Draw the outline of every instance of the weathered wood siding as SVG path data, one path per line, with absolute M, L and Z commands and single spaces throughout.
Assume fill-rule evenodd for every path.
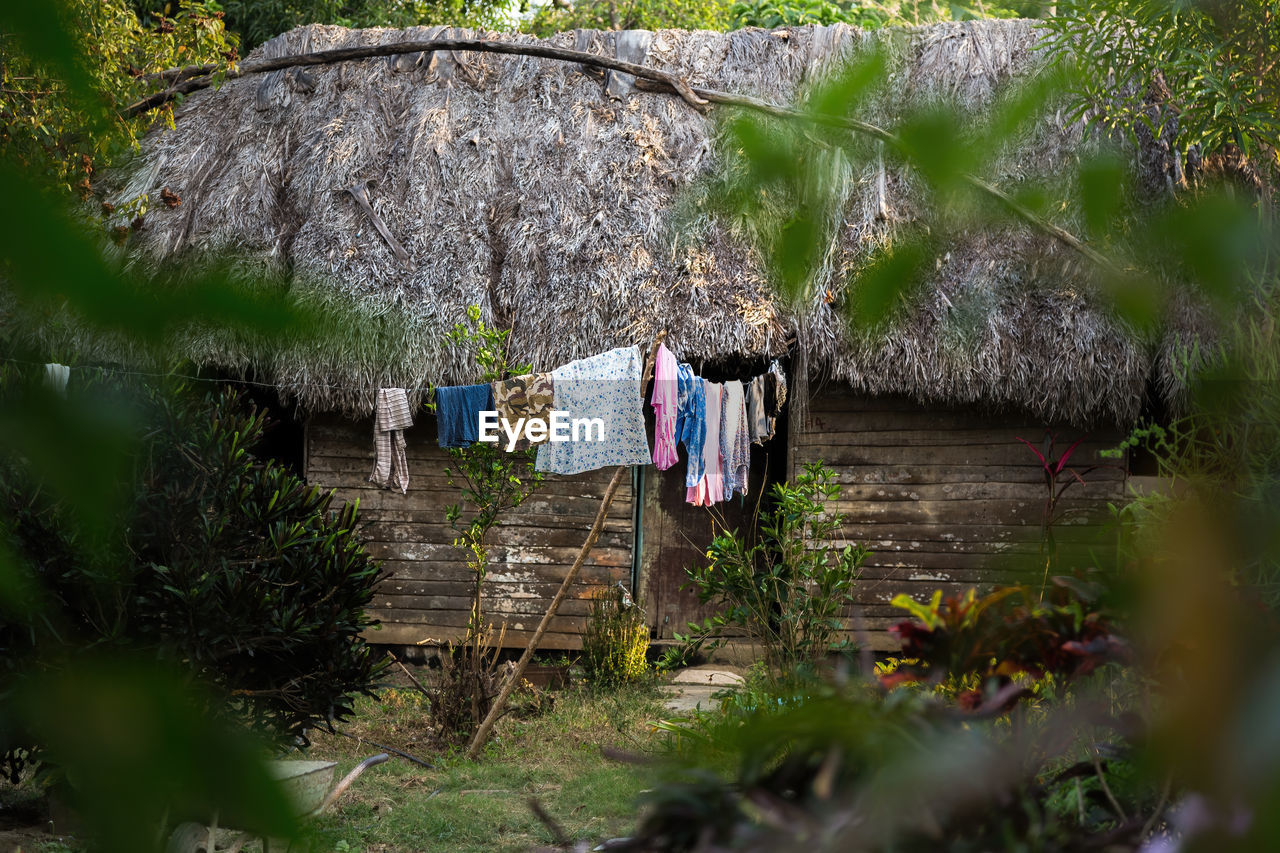
M 726 529 L 746 530 L 753 522 L 758 500 L 772 482 L 767 475 L 771 467 L 779 479 L 785 477 L 786 440 L 780 434 L 763 446 L 752 445 L 748 495 L 745 499 L 738 496 L 709 508 L 687 504 L 684 484 L 687 466 L 687 455 L 681 446 L 678 463 L 665 472 L 649 466 L 644 473 L 642 555 L 640 566 L 640 588 L 654 640 L 672 640 L 675 632 L 687 634 L 689 621 L 698 622 L 716 612 L 715 605 L 699 605 L 696 589 L 690 588 L 687 570 L 690 566 L 706 564 L 706 550 L 716 533 Z M 770 466 L 770 457 L 777 455 L 780 464 Z
M 810 422 L 803 430 L 792 424 L 789 466 L 794 477 L 806 462 L 823 461 L 836 472 L 842 491 L 839 508 L 850 517 L 842 532 L 848 542 L 861 542 L 871 549 L 859 589 L 860 619 L 875 649 L 897 649 L 897 643 L 883 631 L 905 615 L 888 603 L 900 591 L 926 601 L 937 588 L 951 595 L 971 587 L 1017 582 L 1041 583 L 1044 564 L 1038 558 L 1046 490 L 1041 464 L 1017 436 L 1039 445 L 1046 426 L 1024 418 L 995 416 L 974 411 L 925 408 L 904 399 L 859 397 L 847 390 L 827 386 L 812 398 Z M 1055 527 L 1055 537 L 1067 556 L 1077 556 L 1107 544 L 1104 528 L 1108 502 L 1123 495 L 1123 464 L 1098 457 L 1099 450 L 1116 446 L 1122 436 L 1117 429 L 1084 431 L 1056 426 L 1058 454 L 1078 438 L 1087 437 L 1068 462 L 1077 472 L 1103 463 L 1066 492 L 1060 506 L 1070 510 L 1069 517 Z
M 369 637 L 378 643 L 405 644 L 461 637 L 470 607 L 471 582 L 463 553 L 452 545 L 455 531 L 445 519 L 446 506 L 459 502 L 458 491 L 448 485 L 443 473 L 450 457 L 436 446 L 433 420 L 425 414 L 414 428 L 406 432 L 410 485 L 407 495 L 375 488 L 367 480 L 374 458 L 371 422 L 356 423 L 333 416 L 317 416 L 307 425 L 307 480 L 324 488 L 336 488 L 339 500 L 360 502 L 363 534 L 371 551 L 392 575 L 379 586 L 371 613 L 384 624 Z M 497 625 L 507 623 L 506 646 L 521 646 L 527 641 L 581 547 L 593 521 L 612 469 L 570 477 L 550 476 L 536 495 L 505 517 L 493 533 L 492 564 L 485 591 L 489 618 Z M 629 478 L 617 493 L 598 542 L 542 644 L 546 648 L 577 648 L 588 603 L 585 599 L 598 585 L 630 580 L 632 560 L 632 491 Z

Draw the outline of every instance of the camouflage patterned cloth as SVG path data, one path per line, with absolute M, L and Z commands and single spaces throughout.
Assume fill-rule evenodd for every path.
M 505 419 L 514 427 L 520 418 L 547 421 L 553 407 L 553 382 L 551 373 L 537 373 L 518 376 L 511 379 L 492 383 L 493 399 L 500 423 L 501 446 L 506 447 L 505 433 L 501 432 L 501 421 Z M 516 450 L 526 450 L 535 445 L 543 442 L 532 442 L 522 437 L 517 443 Z

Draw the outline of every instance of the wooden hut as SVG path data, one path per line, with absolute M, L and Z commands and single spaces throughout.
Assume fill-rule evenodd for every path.
M 240 270 L 285 284 L 302 303 L 357 306 L 375 318 L 372 332 L 336 329 L 323 345 L 190 334 L 182 346 L 189 358 L 273 383 L 306 416 L 306 477 L 361 505 L 370 546 L 392 573 L 375 600 L 379 641 L 400 644 L 457 636 L 467 617 L 467 573 L 443 509 L 457 497 L 446 485 L 430 416 L 408 433 L 411 485 L 407 495 L 374 489 L 367 481 L 373 453 L 370 414 L 376 389 L 474 382 L 477 370 L 444 337 L 470 304 L 510 335 L 512 356 L 543 370 L 618 345 L 645 344 L 663 329 L 673 350 L 712 377 L 748 376 L 776 356 L 789 357 L 794 402 L 781 434 L 755 454 L 753 488 L 818 459 L 834 467 L 844 488 L 845 535 L 872 548 L 863 587 L 863 626 L 881 646 L 892 595 L 1006 580 L 1002 557 L 1038 540 L 1044 495 L 1040 464 L 1017 437 L 1038 442 L 1048 427 L 1065 442 L 1088 435 L 1073 462 L 1092 465 L 1149 404 L 1177 393 L 1172 363 L 1188 326 L 1174 318 L 1158 333 L 1135 334 L 1098 307 L 1081 256 L 1023 222 L 975 228 L 938 253 L 935 272 L 890 328 L 871 333 L 848 329 L 839 312 L 847 272 L 921 215 L 917 179 L 884 158 L 842 163 L 833 259 L 799 307 L 779 304 L 748 232 L 700 204 L 708 176 L 723 162 L 722 108 L 702 114 L 671 94 L 636 89 L 625 76 L 530 56 L 435 51 L 272 71 L 194 94 L 175 110 L 176 128 L 152 133 L 117 191 L 121 201 L 173 192 L 182 202 L 173 208 L 153 204 L 131 247 L 143 263 L 233 256 Z M 909 100 L 947 99 L 978 115 L 995 95 L 1042 63 L 1034 23 L 984 20 L 874 33 L 838 26 L 732 32 L 564 33 L 547 42 L 664 69 L 697 85 L 786 104 L 846 59 L 877 44 L 889 50 L 892 83 L 868 111 L 884 121 Z M 683 503 L 681 465 L 669 472 L 639 469 L 616 501 L 576 593 L 617 580 L 640 588 L 657 638 L 668 638 L 698 612 L 683 571 L 707 546 L 714 516 Z M 530 632 L 591 523 L 608 471 L 551 480 L 498 531 L 488 598 L 514 644 Z M 989 179 L 1011 191 L 1025 180 L 1066 180 L 1084 140 L 1083 127 L 1050 110 L 995 163 Z M 438 36 L 441 30 L 353 30 L 311 25 L 259 47 L 254 59 Z M 1122 495 L 1122 466 L 1097 470 L 1074 494 L 1084 526 L 1099 521 L 1101 504 Z M 585 610 L 581 599 L 566 605 L 545 645 L 574 648 Z M 1163 154 L 1144 151 L 1134 164 L 1145 183 L 1164 168 Z M 754 507 L 732 506 L 716 523 L 748 525 Z M 479 34 L 489 39 L 534 43 L 527 35 Z

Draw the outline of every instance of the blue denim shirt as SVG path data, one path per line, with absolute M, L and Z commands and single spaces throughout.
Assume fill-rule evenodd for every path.
M 694 375 L 691 365 L 682 362 L 678 367 L 677 380 L 677 399 L 678 409 L 676 431 L 676 440 L 685 446 L 688 458 L 686 478 L 686 488 L 695 487 L 704 474 L 703 446 L 706 434 L 705 392 L 702 379 Z

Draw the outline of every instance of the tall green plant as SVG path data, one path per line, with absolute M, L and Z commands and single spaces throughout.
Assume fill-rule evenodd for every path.
M 480 442 L 468 447 L 448 450 L 454 464 L 443 471 L 450 485 L 462 492 L 462 501 L 446 507 L 446 518 L 459 533 L 453 545 L 466 551 L 468 567 L 472 574 L 472 601 L 468 627 L 469 634 L 475 634 L 486 628 L 483 610 L 483 586 L 487 577 L 491 543 L 489 535 L 503 513 L 519 506 L 533 494 L 543 481 L 543 476 L 535 470 L 536 447 L 508 453 L 499 443 Z M 449 342 L 471 355 L 480 369 L 482 382 L 492 382 L 531 372 L 531 365 L 516 365 L 508 362 L 506 346 L 510 331 L 489 326 L 481 320 L 479 306 L 470 306 L 467 312 L 468 322 L 456 324 L 449 334 Z M 428 405 L 434 412 L 435 403 Z
M 1254 160 L 1254 166 L 1275 185 L 1280 129 L 1280 3 L 1275 0 L 1220 0 L 1216 2 L 1175 2 L 1171 0 L 1064 0 L 1043 24 L 1052 35 L 1048 46 L 1057 59 L 1073 66 L 1078 73 L 1072 92 L 1076 117 L 1088 115 L 1103 126 L 1133 137 L 1142 129 L 1166 141 L 1184 157 L 1191 153 L 1206 156 L 1234 148 Z
M 1182 368 L 1190 388 L 1190 403 L 1186 412 L 1163 423 L 1146 423 L 1134 429 L 1117 450 L 1103 452 L 1120 458 L 1127 449 L 1144 448 L 1156 462 L 1158 474 L 1170 489 L 1136 497 L 1122 510 L 1128 535 L 1122 559 L 1127 563 L 1158 546 L 1147 533 L 1163 529 L 1187 498 L 1230 509 L 1236 518 L 1243 547 L 1233 575 L 1237 583 L 1258 593 L 1272 609 L 1280 608 L 1280 552 L 1269 546 L 1271 532 L 1280 528 L 1280 362 L 1280 337 L 1276 336 L 1280 315 L 1280 283 L 1272 282 L 1248 303 L 1249 309 L 1233 319 L 1213 351 L 1186 356 Z
M 437 733 L 446 740 L 466 740 L 485 718 L 499 687 L 492 627 L 484 612 L 484 587 L 490 563 L 491 533 L 504 513 L 523 504 L 541 485 L 543 478 L 535 469 L 536 448 L 508 453 L 499 443 L 480 442 L 469 447 L 449 449 L 452 464 L 443 471 L 450 486 L 461 491 L 461 501 L 446 507 L 446 518 L 458 533 L 453 545 L 465 552 L 471 583 L 471 604 L 464 638 L 451 649 L 443 683 L 432 699 Z M 479 306 L 468 307 L 467 322 L 456 324 L 449 334 L 450 343 L 473 358 L 485 383 L 531 372 L 531 365 L 514 365 L 507 360 L 507 341 L 511 330 L 500 330 L 482 322 Z M 434 412 L 436 403 L 428 404 Z
M 698 646 L 718 646 L 739 632 L 762 646 L 768 668 L 776 675 L 788 676 L 798 667 L 815 668 L 835 646 L 841 619 L 854 600 L 854 590 L 868 551 L 858 543 L 835 548 L 847 515 L 829 508 L 841 495 L 833 472 L 820 463 L 809 463 L 793 483 L 774 484 L 771 494 L 772 506 L 760 516 L 758 538 L 749 538 L 734 530 L 717 534 L 707 551 L 708 563 L 686 569 L 701 604 L 714 604 L 719 611 L 701 624 L 690 623 L 691 635 L 677 638 Z

